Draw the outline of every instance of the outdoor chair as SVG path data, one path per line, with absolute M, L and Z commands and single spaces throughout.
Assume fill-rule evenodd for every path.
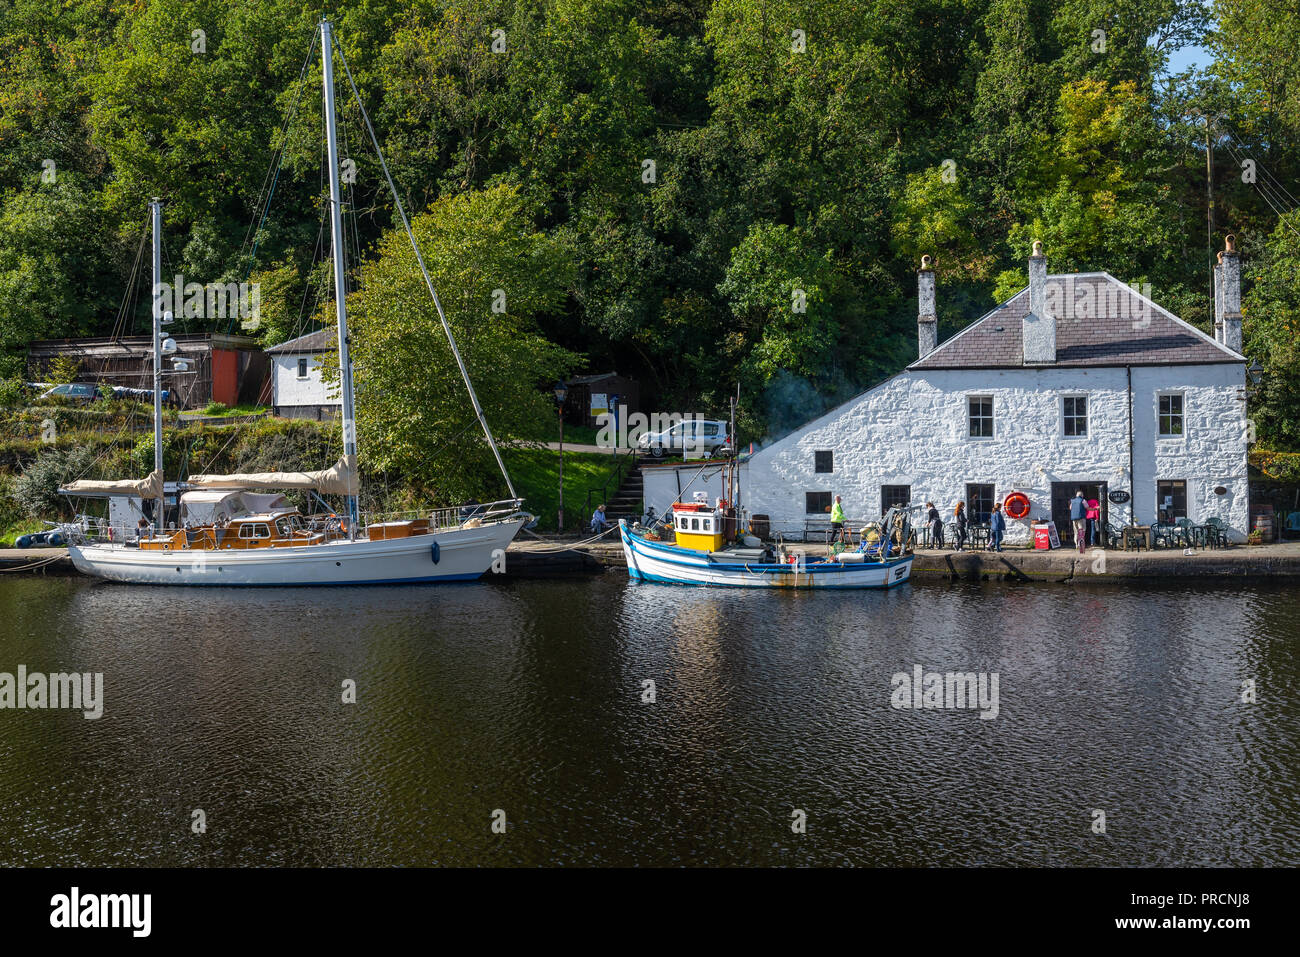
M 1207 519 L 1205 525 L 1211 548 L 1227 548 L 1232 544 L 1227 534 L 1228 528 L 1221 518 L 1216 516 Z
M 1152 546 L 1156 548 L 1172 548 L 1176 547 L 1177 526 L 1167 524 L 1155 523 L 1151 527 Z

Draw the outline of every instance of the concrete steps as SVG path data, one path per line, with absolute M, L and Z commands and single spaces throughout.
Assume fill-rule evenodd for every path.
M 606 503 L 606 513 L 610 521 L 616 522 L 619 518 L 640 519 L 644 494 L 644 482 L 638 460 L 624 477 L 620 486 Z

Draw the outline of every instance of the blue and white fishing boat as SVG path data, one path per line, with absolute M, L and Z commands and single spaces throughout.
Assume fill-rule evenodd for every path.
M 909 581 L 913 558 L 909 509 L 892 508 L 880 522 L 869 525 L 858 548 L 822 556 L 812 556 L 781 543 L 765 543 L 750 536 L 737 536 L 739 517 L 724 499 L 711 506 L 705 502 L 675 503 L 670 518 L 659 531 L 619 522 L 628 572 L 632 579 L 672 584 L 801 589 L 828 588 L 887 589 Z

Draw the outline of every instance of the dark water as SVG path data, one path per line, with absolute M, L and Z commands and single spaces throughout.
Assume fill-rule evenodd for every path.
M 103 671 L 106 712 L 97 722 L 69 712 L 0 710 L 0 865 L 677 865 L 684 864 L 895 865 L 1271 865 L 1300 863 L 1299 591 L 1292 587 L 1186 586 L 1159 588 L 913 585 L 892 593 L 782 594 L 630 585 L 616 573 L 599 580 L 352 590 L 167 590 L 11 577 L 0 581 L 0 671 Z M 998 672 L 999 717 L 982 721 L 976 711 L 898 710 L 890 706 L 891 676 L 920 664 L 928 670 Z M 341 683 L 356 680 L 358 703 L 341 704 Z M 190 832 L 192 809 L 206 812 L 207 833 Z M 807 812 L 807 833 L 791 833 L 792 810 Z M 1244 679 L 1256 681 L 1258 702 L 1240 702 Z M 644 679 L 656 681 L 657 702 L 641 703 Z M 493 810 L 506 811 L 506 833 L 491 833 Z M 1094 808 L 1106 812 L 1106 834 L 1092 833 Z

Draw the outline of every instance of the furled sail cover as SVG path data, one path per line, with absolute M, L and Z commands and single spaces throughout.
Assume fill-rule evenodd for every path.
M 92 496 L 127 496 L 148 499 L 155 499 L 161 496 L 163 491 L 163 475 L 161 471 L 154 470 L 145 480 L 77 480 L 69 483 L 60 489 L 60 494 Z
M 292 472 L 242 473 L 225 475 L 209 474 L 192 475 L 185 481 L 190 488 L 303 489 L 312 489 L 322 494 L 353 495 L 357 494 L 357 476 L 354 456 L 343 456 L 332 468 L 320 471 Z

